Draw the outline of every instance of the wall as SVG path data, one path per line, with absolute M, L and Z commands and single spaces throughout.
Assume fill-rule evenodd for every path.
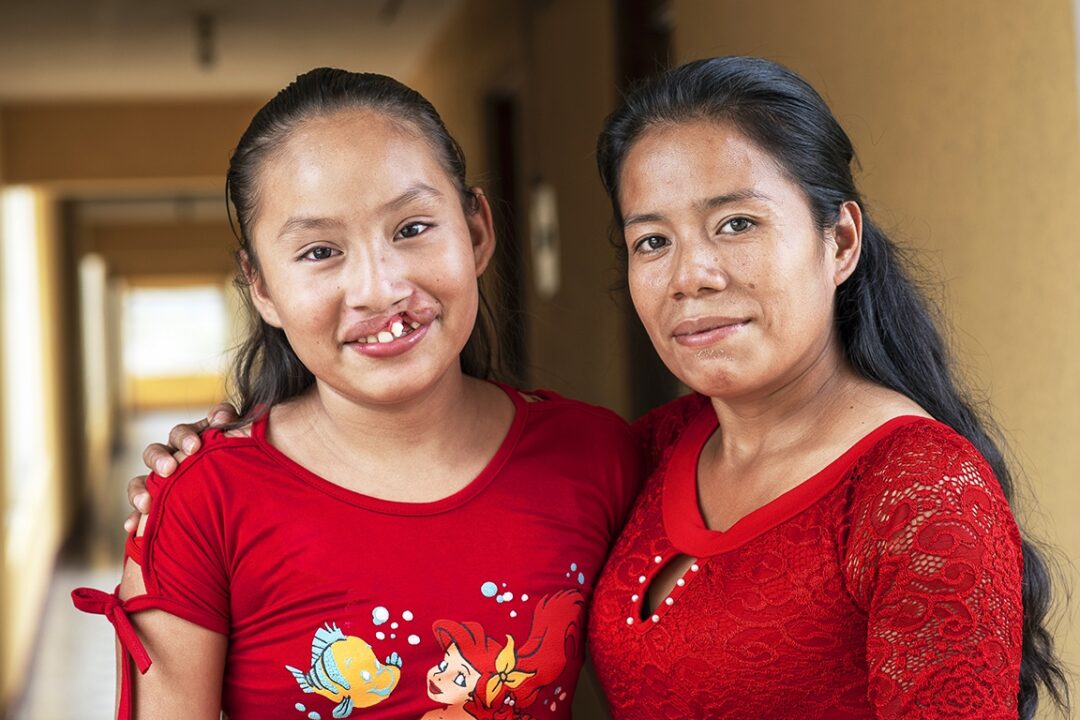
M 40 362 L 45 391 L 40 400 L 40 412 L 28 413 L 26 418 L 5 418 L 4 423 L 9 426 L 13 421 L 41 423 L 26 435 L 41 443 L 34 462 L 22 468 L 18 475 L 11 473 L 9 463 L 5 462 L 1 488 L 5 495 L 8 483 L 33 483 L 16 509 L 4 506 L 2 544 L 5 552 L 0 561 L 0 615 L 5 629 L 0 647 L 0 707 L 4 707 L 20 686 L 20 680 L 34 640 L 54 560 L 63 538 L 65 521 L 68 511 L 64 494 L 66 474 L 59 459 L 61 449 L 67 445 L 67 422 L 62 405 L 66 388 L 62 370 L 65 336 L 69 324 L 61 313 L 64 294 L 59 282 L 61 268 L 57 225 L 52 198 L 39 189 L 33 191 L 36 236 L 32 238 L 5 238 L 5 242 L 20 241 L 31 243 L 36 262 L 38 297 L 37 305 L 24 310 L 41 321 L 40 347 L 29 349 Z M 11 448 L 0 449 L 0 458 L 12 458 Z M 4 356 L 10 358 L 11 348 L 4 347 Z M 0 436 L 0 446 L 5 445 L 6 434 Z
M 624 412 L 628 409 L 621 318 L 607 290 L 614 282 L 612 251 L 607 242 L 608 207 L 597 179 L 594 156 L 596 133 L 616 100 L 613 19 L 609 2 L 579 3 L 563 0 L 541 3 L 504 3 L 493 0 L 469 0 L 447 27 L 409 82 L 430 99 L 465 150 L 474 176 L 482 182 L 492 169 L 485 138 L 484 101 L 491 91 L 515 92 L 522 108 L 521 146 L 522 174 L 518 185 L 526 190 L 537 175 L 553 184 L 558 194 L 562 288 L 551 300 L 539 298 L 528 275 L 532 266 L 526 253 L 529 383 Z
M 675 0 L 675 49 L 679 62 L 718 54 L 757 54 L 775 59 L 800 72 L 822 93 L 853 138 L 862 164 L 860 183 L 879 221 L 921 252 L 926 264 L 948 283 L 943 292 L 955 350 L 974 387 L 988 392 L 1037 503 L 1022 500 L 1019 507 L 1033 533 L 1051 541 L 1066 557 L 1080 557 L 1080 525 L 1075 520 L 1080 494 L 1074 471 L 1080 464 L 1080 379 L 1075 358 L 1080 354 L 1080 244 L 1076 239 L 1075 210 L 1080 193 L 1080 142 L 1072 9 L 1070 0 L 1044 0 L 1019 6 L 1005 0 L 942 3 L 931 0 L 866 4 L 858 0 L 816 0 L 806 3 Z M 1080 613 L 1075 605 L 1059 637 L 1070 665 L 1080 668 Z M 1073 588 L 1080 588 L 1077 569 L 1066 566 Z

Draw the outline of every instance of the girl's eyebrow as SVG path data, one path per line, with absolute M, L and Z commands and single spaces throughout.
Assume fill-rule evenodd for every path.
M 410 203 L 418 199 L 426 198 L 437 199 L 442 199 L 443 195 L 440 191 L 422 182 L 418 182 L 413 184 L 400 195 L 384 204 L 381 209 L 384 211 L 391 211 L 398 210 Z
M 752 199 L 770 202 L 771 197 L 751 188 L 747 188 L 699 200 L 693 203 L 694 207 L 699 211 L 716 209 L 732 203 Z M 623 220 L 623 227 L 625 228 L 633 224 L 656 222 L 662 221 L 665 217 L 660 213 L 641 213 L 628 216 Z
M 310 230 L 340 229 L 344 227 L 344 223 L 340 220 L 332 218 L 305 216 L 299 216 L 291 218 L 284 223 L 276 236 L 280 239 L 288 234 Z
M 309 230 L 340 229 L 344 227 L 344 222 L 338 219 L 321 217 L 305 216 L 297 216 L 289 219 L 282 226 L 277 235 L 279 239 L 289 234 Z M 439 190 L 421 182 L 416 182 L 399 195 L 382 205 L 380 209 L 382 212 L 399 210 L 415 200 L 428 198 L 433 199 L 440 199 L 444 196 Z

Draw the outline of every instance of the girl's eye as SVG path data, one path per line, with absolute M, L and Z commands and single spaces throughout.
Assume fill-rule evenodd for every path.
M 311 249 L 303 255 L 304 259 L 319 261 L 328 259 L 332 257 L 336 254 L 335 250 L 329 247 L 324 246 L 320 246 Z
M 460 687 L 465 688 L 467 684 L 466 681 L 465 676 L 459 672 L 454 679 L 454 683 Z
M 448 661 L 444 660 L 443 661 L 439 663 L 437 667 L 439 672 L 443 672 L 447 669 L 448 665 Z
M 409 238 L 417 236 L 426 231 L 430 226 L 429 224 L 421 222 L 413 222 L 405 225 L 399 230 L 396 237 L 399 238 Z
M 642 253 L 646 253 L 655 252 L 670 244 L 669 240 L 662 236 L 656 235 L 652 235 L 643 238 L 636 242 L 633 248 L 635 252 Z
M 721 226 L 720 231 L 722 233 L 735 234 L 744 232 L 750 229 L 754 224 L 750 219 L 743 217 L 736 217 L 730 219 Z

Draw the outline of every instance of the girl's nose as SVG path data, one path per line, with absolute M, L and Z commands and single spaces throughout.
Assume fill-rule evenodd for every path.
M 356 250 L 351 253 L 348 260 L 343 266 L 344 276 L 342 280 L 346 289 L 345 302 L 349 307 L 368 310 L 381 313 L 409 295 L 407 273 L 408 269 L 405 263 L 390 250 L 380 247 L 366 250 Z

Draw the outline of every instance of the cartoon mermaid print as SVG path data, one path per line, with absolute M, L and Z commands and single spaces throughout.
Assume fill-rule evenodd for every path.
M 526 712 L 542 689 L 559 677 L 566 665 L 568 653 L 575 654 L 584 601 L 582 594 L 576 590 L 568 590 L 542 597 L 537 604 L 528 638 L 519 645 L 512 636 L 506 634 L 504 644 L 488 636 L 480 623 L 439 620 L 433 624 L 433 632 L 444 653 L 443 660 L 427 672 L 427 691 L 429 698 L 444 706 L 424 714 L 420 720 L 526 720 L 531 717 Z

